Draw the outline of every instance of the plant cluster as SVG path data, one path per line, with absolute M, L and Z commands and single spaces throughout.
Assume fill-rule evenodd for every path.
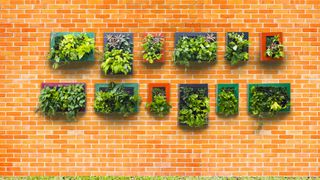
M 170 110 L 172 107 L 167 101 L 165 92 L 166 91 L 160 88 L 153 88 L 152 91 L 152 101 L 151 103 L 147 103 L 146 106 L 152 114 L 154 114 L 160 117 L 162 117 L 166 115 L 170 112 Z
M 106 42 L 104 54 L 104 60 L 102 64 L 101 63 L 101 68 L 105 74 L 122 74 L 126 75 L 131 72 L 132 72 L 133 54 L 132 50 L 133 46 L 134 45 L 130 42 L 130 38 L 129 35 L 121 34 L 117 34 L 113 35 L 108 35 L 106 38 Z
M 177 44 L 173 55 L 174 63 L 177 64 L 181 65 L 190 66 L 190 62 L 193 61 L 200 63 L 205 62 L 209 63 L 210 62 L 215 62 L 217 57 L 217 44 L 215 36 L 212 34 L 208 34 L 206 37 L 202 36 L 192 37 L 182 36 L 184 37 L 180 38 Z
M 286 87 L 267 87 L 253 86 L 250 88 L 250 92 L 252 95 L 250 102 L 249 112 L 255 116 L 262 118 L 272 117 L 278 113 L 279 112 L 286 109 L 290 104 L 290 99 L 286 91 Z
M 218 103 L 219 111 L 218 113 L 222 115 L 227 116 L 234 115 L 238 113 L 238 99 L 236 98 L 234 88 L 222 88 L 218 95 Z
M 153 63 L 160 60 L 161 59 L 163 55 L 161 52 L 161 51 L 163 47 L 163 37 L 160 35 L 155 35 L 149 34 L 144 38 L 142 46 L 144 50 L 143 53 L 143 59 L 147 61 L 152 64 Z
M 244 37 L 244 33 L 240 34 L 232 32 L 233 33 L 228 33 L 228 39 L 231 41 L 227 43 L 226 50 L 226 54 L 225 56 L 226 60 L 230 62 L 232 64 L 230 65 L 235 65 L 239 63 L 240 62 L 244 62 L 249 60 L 249 52 L 248 54 L 249 41 Z
M 53 68 L 56 69 L 62 64 L 66 64 L 73 61 L 79 61 L 83 59 L 86 56 L 90 54 L 94 51 L 95 46 L 94 45 L 94 39 L 89 37 L 84 33 L 79 34 L 81 35 L 69 34 L 61 36 L 56 36 L 54 40 L 55 41 L 54 45 L 55 46 L 50 49 L 49 56 L 49 60 L 53 61 Z
M 67 86 L 60 85 L 56 87 L 48 87 L 48 86 L 42 89 L 41 92 L 39 99 L 40 103 L 38 109 L 36 110 L 41 112 L 45 115 L 49 117 L 53 117 L 57 115 L 59 114 L 57 113 L 63 113 L 67 118 L 67 120 L 75 120 L 75 118 L 79 111 L 83 110 L 85 107 L 86 100 L 85 89 L 83 84 L 75 84 L 73 85 L 65 85 Z
M 283 57 L 284 57 L 284 46 L 282 44 L 281 45 L 279 40 L 280 36 L 279 35 L 275 35 L 277 36 L 267 37 L 267 45 L 266 56 L 269 57 L 273 58 L 274 59 L 279 59 Z
M 122 84 L 117 84 L 113 82 L 112 81 L 106 91 L 101 91 L 96 92 L 95 97 L 94 104 L 94 108 L 96 112 L 105 113 L 103 114 L 117 113 L 122 115 L 125 117 L 132 113 L 133 113 L 137 110 L 136 109 L 140 102 L 140 96 L 128 91 Z
M 182 87 L 180 90 L 180 96 L 181 94 L 180 100 L 179 109 L 179 122 L 183 124 L 185 124 L 191 127 L 197 128 L 206 126 L 207 125 L 209 110 L 210 112 L 209 99 L 206 94 L 206 89 L 204 88 L 196 88 Z

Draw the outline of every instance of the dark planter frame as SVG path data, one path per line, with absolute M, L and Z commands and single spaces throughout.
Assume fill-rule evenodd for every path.
M 230 33 L 235 33 L 239 35 L 245 34 L 244 35 L 244 39 L 249 41 L 249 33 L 247 32 L 226 32 L 226 34 L 225 47 L 229 46 L 228 45 L 231 41 L 231 40 L 228 35 Z M 249 52 L 249 46 L 245 51 L 250 55 Z M 224 59 L 229 62 L 226 58 Z M 240 63 L 245 63 L 241 61 Z
M 274 36 L 279 35 L 279 40 L 280 44 L 283 44 L 283 33 L 281 32 L 270 32 L 268 33 L 261 33 L 261 35 L 260 40 L 261 38 L 260 47 L 260 60 L 265 62 L 270 61 L 280 61 L 284 59 L 282 58 L 276 59 L 269 57 L 266 56 L 267 42 L 267 38 L 271 36 Z
M 238 110 L 237 114 L 235 114 L 236 116 L 239 112 L 239 84 L 217 84 L 216 93 L 216 113 L 218 114 L 220 113 L 220 109 L 218 105 L 219 99 L 219 93 L 225 88 L 232 88 L 234 90 L 234 94 L 238 101 L 237 106 L 238 106 Z

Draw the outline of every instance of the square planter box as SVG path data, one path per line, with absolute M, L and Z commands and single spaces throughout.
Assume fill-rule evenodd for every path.
M 252 93 L 250 91 L 251 87 L 255 86 L 258 87 L 284 87 L 286 90 L 286 92 L 288 96 L 290 99 L 291 101 L 291 85 L 288 83 L 266 83 L 262 84 L 249 84 L 248 87 L 248 111 L 250 114 L 250 109 L 251 105 L 250 101 L 252 97 Z M 290 112 L 290 106 L 291 108 L 290 104 L 286 109 L 279 111 L 282 112 Z
M 237 105 L 239 110 L 239 85 L 237 84 L 218 84 L 216 90 L 216 111 L 219 115 L 220 112 L 220 109 L 218 105 L 219 99 L 219 93 L 224 89 L 228 89 L 232 90 L 238 101 Z
M 77 32 L 53 32 L 51 33 L 50 42 L 50 49 L 54 47 L 56 44 L 55 39 L 58 37 L 64 36 L 65 35 L 72 34 L 76 35 L 85 34 L 89 37 L 95 39 L 95 34 L 91 32 L 83 32 L 85 33 Z M 77 61 L 69 61 L 70 63 L 83 62 L 87 62 L 85 61 L 92 62 L 96 59 L 95 58 L 94 51 L 92 51 L 89 55 L 85 55 L 81 60 Z M 52 61 L 51 59 L 50 61 Z
M 227 47 L 228 45 L 231 41 L 231 40 L 228 35 L 228 34 L 233 33 L 237 33 L 235 34 L 242 35 L 243 34 L 244 35 L 244 39 L 247 40 L 249 40 L 249 33 L 247 32 L 227 32 L 226 35 L 226 39 L 225 44 L 226 42 L 225 46 Z M 249 53 L 249 48 L 248 48 L 246 49 L 244 50 Z
M 104 48 L 103 46 L 104 51 L 103 51 L 104 53 L 106 49 L 105 48 L 106 45 L 108 40 L 107 41 L 107 36 L 112 35 L 125 35 L 129 37 L 129 43 L 133 44 L 132 45 L 131 50 L 132 56 L 133 54 L 133 48 L 134 50 L 133 45 L 134 47 L 133 40 L 133 33 L 130 33 L 120 32 L 118 33 L 104 33 Z M 133 61 L 131 67 L 131 72 L 130 72 L 126 75 L 132 75 L 133 73 Z M 109 73 L 109 75 L 125 75 L 123 74 L 115 74 Z
M 153 94 L 152 92 L 154 88 L 163 88 L 165 92 L 166 98 L 166 100 L 169 104 L 170 100 L 170 84 L 168 83 L 149 83 L 148 86 L 148 95 L 147 102 L 150 103 L 152 102 Z
M 178 113 L 178 118 L 179 116 L 179 112 L 181 108 L 180 105 L 182 102 L 181 103 L 181 98 L 183 95 L 180 91 L 180 89 L 186 87 L 191 88 L 195 90 L 204 88 L 205 89 L 205 93 L 208 98 L 208 84 L 179 84 L 179 89 L 178 87 L 179 92 L 179 96 Z M 197 128 L 189 127 L 189 126 L 183 123 L 181 123 L 178 119 L 178 125 L 182 126 L 180 127 L 195 129 L 199 129 Z M 206 128 L 208 125 L 208 118 L 210 117 L 207 117 L 206 121 L 207 121 L 205 126 L 203 127 L 199 127 L 202 128 Z
M 150 34 L 154 36 L 159 35 L 162 37 L 162 44 L 163 42 L 162 50 L 160 52 L 162 55 L 161 59 L 157 61 L 154 61 L 154 65 L 156 63 L 164 63 L 165 61 L 165 52 L 164 54 L 165 50 L 165 36 L 163 34 L 159 33 L 144 33 L 143 38 L 144 41 L 144 39 L 145 37 Z M 143 57 L 142 58 L 143 63 L 147 64 L 151 64 L 149 62 L 143 59 Z M 143 41 L 142 42 L 143 45 Z M 143 52 L 142 55 L 143 56 Z
M 121 86 L 122 84 L 125 90 L 126 91 L 131 95 L 138 95 L 139 93 L 139 87 L 138 83 L 121 83 Z M 108 91 L 109 85 L 110 84 L 95 84 L 95 92 L 103 91 L 104 92 Z M 138 112 L 139 108 L 139 106 L 136 106 L 135 111 L 136 112 Z
M 260 52 L 260 57 L 261 61 L 274 61 L 283 60 L 283 58 L 276 59 L 269 57 L 266 56 L 267 44 L 267 39 L 277 35 L 279 35 L 279 40 L 280 44 L 283 44 L 283 36 L 282 32 L 271 32 L 269 33 L 262 33 L 261 36 L 260 49 L 261 47 Z
M 177 45 L 180 38 L 186 36 L 191 38 L 195 38 L 196 37 L 201 36 L 205 37 L 208 33 L 209 34 L 215 35 L 214 36 L 216 40 L 217 43 L 217 33 L 213 32 L 176 32 L 174 36 L 175 36 L 174 45 L 175 49 L 176 48 L 176 44 Z
M 84 85 L 84 92 L 86 95 L 86 84 L 84 83 L 41 83 L 41 89 L 44 89 L 45 87 L 49 87 L 51 88 L 61 86 L 66 86 L 80 84 Z M 80 112 L 84 112 L 86 111 L 84 107 L 83 109 L 80 110 Z

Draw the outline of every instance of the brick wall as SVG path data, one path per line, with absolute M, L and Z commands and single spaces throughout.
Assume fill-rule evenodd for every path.
M 319 0 L 131 0 L 0 0 L 0 52 L 1 66 L 0 77 L 0 175 L 16 176 L 39 175 L 187 175 L 218 176 L 320 176 L 319 128 L 320 106 L 320 7 Z M 50 31 L 65 31 L 96 32 L 96 46 L 102 51 L 104 32 L 134 32 L 134 75 L 126 77 L 106 77 L 100 73 L 99 62 L 76 69 L 67 69 L 53 70 L 46 59 L 49 48 Z M 51 121 L 36 113 L 41 82 L 87 82 L 87 112 L 80 117 L 78 122 Z M 256 120 L 247 114 L 247 83 L 276 83 L 278 82 L 292 83 L 292 109 L 288 116 L 281 117 L 266 123 L 260 132 L 256 131 L 258 125 Z M 94 84 L 113 81 L 139 83 L 143 102 L 137 115 L 123 119 L 114 119 L 97 115 L 93 110 Z M 218 32 L 218 61 L 215 65 L 195 68 L 186 71 L 175 66 L 172 61 L 173 37 L 176 31 L 185 32 Z M 177 86 L 181 83 L 208 83 L 211 109 L 208 128 L 201 131 L 188 131 L 180 129 L 177 125 Z M 147 94 L 147 82 L 171 82 L 171 98 L 173 109 L 169 116 L 163 119 L 155 119 L 144 110 Z M 244 66 L 232 67 L 223 59 L 225 47 L 225 33 L 229 31 L 246 31 L 250 33 L 250 61 Z M 240 112 L 237 117 L 227 119 L 216 116 L 215 109 L 216 83 L 240 83 Z M 284 41 L 286 56 L 284 63 L 276 65 L 266 65 L 259 62 L 259 39 L 260 32 L 279 31 L 284 33 Z M 141 42 L 143 32 L 162 32 L 166 37 L 166 63 L 162 67 L 146 66 L 141 62 Z

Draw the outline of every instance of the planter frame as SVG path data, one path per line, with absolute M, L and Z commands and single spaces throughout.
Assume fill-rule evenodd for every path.
M 165 62 L 165 36 L 161 33 L 144 33 L 143 36 L 142 42 L 141 46 L 143 50 L 142 43 L 143 45 L 143 40 L 145 39 L 147 35 L 151 34 L 153 36 L 160 35 L 162 37 L 162 41 L 163 45 L 161 50 L 160 53 L 161 55 L 162 53 L 162 56 L 160 60 L 154 61 L 154 63 L 152 64 L 163 63 Z M 143 57 L 142 58 L 143 63 L 147 64 L 151 64 L 149 62 L 144 59 L 143 58 Z M 142 57 L 143 56 L 143 53 L 142 51 Z
M 219 93 L 225 88 L 232 88 L 234 90 L 234 94 L 238 101 L 237 106 L 238 106 L 238 110 L 236 114 L 233 115 L 235 115 L 239 113 L 239 84 L 217 84 L 216 93 L 216 113 L 218 114 L 220 113 L 220 109 L 218 104 L 219 100 Z
M 153 94 L 152 92 L 154 88 L 164 88 L 165 90 L 166 101 L 169 103 L 170 103 L 170 84 L 168 83 L 149 83 L 148 86 L 148 95 L 147 102 L 150 103 L 152 102 L 153 98 Z
M 280 61 L 284 59 L 284 58 L 275 59 L 270 57 L 266 56 L 267 43 L 267 38 L 273 36 L 279 35 L 279 43 L 282 44 L 283 44 L 283 33 L 281 32 L 270 32 L 268 33 L 261 33 L 260 42 L 261 40 L 260 45 L 260 60 L 265 62 L 272 61 Z

